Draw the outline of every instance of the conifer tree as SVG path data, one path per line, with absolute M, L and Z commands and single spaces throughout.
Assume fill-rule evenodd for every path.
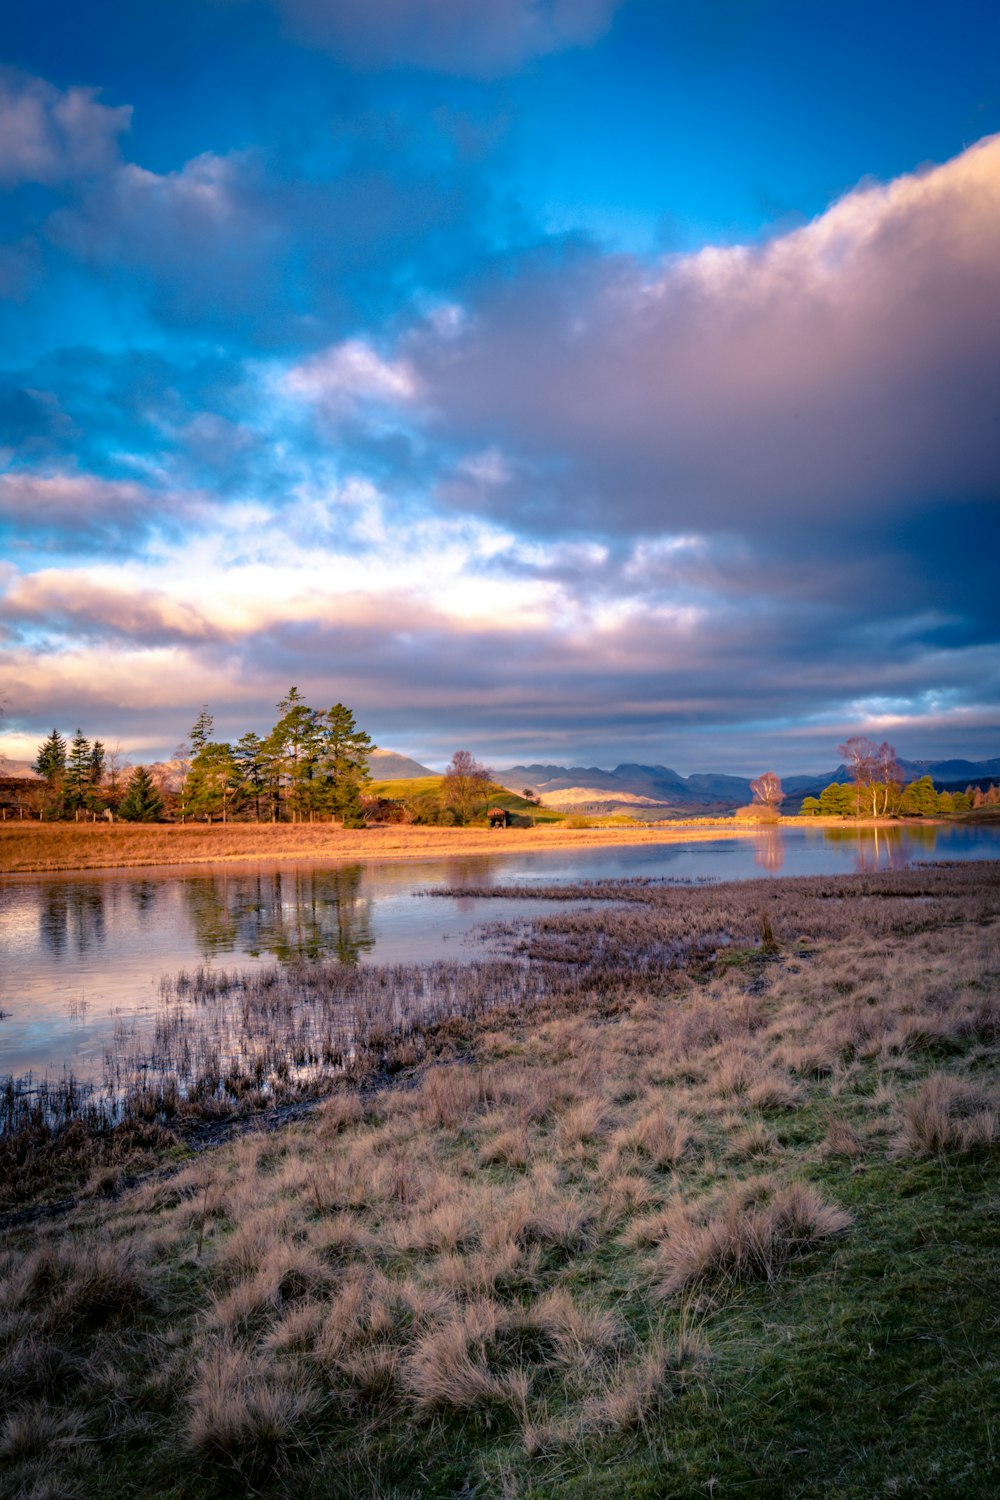
M 127 821 L 150 822 L 159 820 L 163 814 L 163 804 L 158 790 L 147 768 L 141 765 L 136 768 L 131 777 L 119 809 L 119 816 Z
M 64 782 L 64 799 L 66 810 L 71 813 L 76 813 L 85 805 L 90 784 L 92 747 L 90 742 L 79 727 L 71 742 L 67 760 Z
M 49 736 L 39 747 L 33 769 L 46 781 L 46 811 L 50 816 L 57 817 L 61 815 L 63 810 L 64 784 L 66 769 L 66 741 L 55 727 Z

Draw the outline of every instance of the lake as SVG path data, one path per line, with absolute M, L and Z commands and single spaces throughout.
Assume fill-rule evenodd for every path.
M 291 862 L 3 877 L 0 881 L 0 1075 L 74 1073 L 79 1079 L 99 1076 L 116 1024 L 154 1015 L 159 1005 L 161 979 L 201 965 L 233 968 L 301 958 L 333 957 L 345 963 L 422 963 L 444 958 L 460 961 L 484 954 L 484 924 L 534 915 L 545 909 L 546 884 L 635 877 L 689 881 L 836 873 L 902 867 L 920 860 L 1000 859 L 1000 830 L 982 826 L 905 827 L 878 830 L 844 828 L 771 829 L 749 836 L 677 843 L 343 866 Z M 511 885 L 539 886 L 539 899 L 424 898 L 434 888 Z

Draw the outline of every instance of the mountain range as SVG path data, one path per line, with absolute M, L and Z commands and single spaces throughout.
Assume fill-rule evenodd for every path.
M 594 812 L 629 811 L 638 816 L 705 815 L 727 812 L 751 801 L 750 779 L 719 773 L 695 773 L 685 777 L 663 765 L 620 764 L 612 770 L 536 763 L 511 767 L 494 773 L 499 783 L 514 791 L 533 790 L 548 805 L 559 809 Z M 906 782 L 929 774 L 937 785 L 961 785 L 1000 778 L 1000 757 L 978 762 L 960 759 L 936 761 L 899 761 Z M 783 811 L 796 812 L 805 796 L 817 796 L 830 782 L 848 782 L 852 778 L 843 763 L 828 773 L 791 775 L 780 778 L 786 795 Z

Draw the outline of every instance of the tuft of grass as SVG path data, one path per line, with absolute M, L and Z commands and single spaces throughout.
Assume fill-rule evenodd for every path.
M 934 1156 L 990 1149 L 1000 1145 L 1000 1115 L 980 1086 L 937 1072 L 926 1078 L 915 1093 L 902 1101 L 895 1147 L 899 1155 Z
M 689 1204 L 676 1204 L 664 1225 L 665 1237 L 655 1261 L 659 1295 L 666 1297 L 701 1288 L 713 1291 L 756 1280 L 772 1281 L 795 1256 L 846 1231 L 853 1221 L 850 1213 L 824 1202 L 815 1188 L 799 1181 L 780 1186 L 771 1178 L 758 1178 L 730 1185 L 721 1196 Z

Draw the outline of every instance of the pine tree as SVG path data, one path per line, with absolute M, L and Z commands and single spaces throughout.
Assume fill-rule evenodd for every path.
M 331 790 L 333 811 L 341 818 L 345 827 L 362 827 L 364 823 L 361 807 L 361 791 L 369 779 L 368 758 L 374 746 L 368 734 L 358 729 L 353 713 L 342 703 L 337 703 L 323 717 L 322 725 L 324 766 Z
M 252 803 L 256 822 L 261 821 L 261 801 L 267 789 L 268 781 L 268 758 L 264 743 L 256 733 L 250 732 L 241 737 L 233 748 L 233 758 L 236 770 L 236 795 L 242 804 Z
M 320 715 L 306 704 L 303 695 L 293 685 L 286 696 L 277 706 L 280 717 L 267 739 L 266 750 L 274 759 L 280 786 L 284 791 L 293 822 L 312 816 L 321 808 L 326 788 L 320 761 L 322 751 Z
M 825 816 L 850 816 L 854 810 L 854 799 L 850 788 L 841 783 L 835 782 L 825 787 L 821 793 L 819 800 L 820 811 Z
M 78 812 L 85 804 L 90 781 L 92 748 L 90 742 L 79 727 L 71 742 L 67 761 L 64 785 L 66 810 L 72 813 Z
M 62 814 L 64 803 L 64 785 L 66 770 L 66 742 L 55 727 L 48 738 L 39 747 L 33 769 L 46 781 L 46 811 L 50 817 L 58 817 Z
M 119 809 L 119 816 L 127 821 L 150 822 L 159 820 L 163 814 L 163 804 L 158 790 L 147 768 L 141 765 L 136 768 L 131 777 Z

